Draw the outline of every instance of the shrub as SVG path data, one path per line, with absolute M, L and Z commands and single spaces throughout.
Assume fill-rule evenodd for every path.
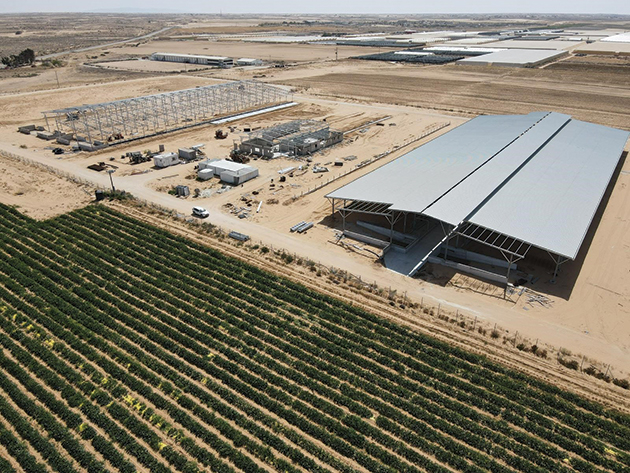
M 573 370 L 577 370 L 579 366 L 579 363 L 575 360 L 567 360 L 563 358 L 559 358 L 559 363 L 568 368 Z

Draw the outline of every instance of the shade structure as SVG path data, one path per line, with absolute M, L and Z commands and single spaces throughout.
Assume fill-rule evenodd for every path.
M 330 193 L 327 197 L 338 200 L 387 204 L 389 211 L 420 214 L 446 223 L 453 230 L 474 225 L 545 250 L 563 258 L 575 259 L 615 170 L 630 134 L 625 131 L 575 120 L 568 115 L 552 112 L 534 112 L 526 115 L 478 117 L 364 176 Z

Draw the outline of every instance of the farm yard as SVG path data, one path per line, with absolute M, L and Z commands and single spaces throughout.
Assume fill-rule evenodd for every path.
M 34 472 L 111 471 L 194 472 L 198 471 L 435 472 L 630 472 L 630 417 L 378 317 L 352 306 L 100 205 L 92 205 L 43 222 L 34 221 L 10 207 L 0 205 L 0 235 L 3 264 L 0 269 L 0 470 Z

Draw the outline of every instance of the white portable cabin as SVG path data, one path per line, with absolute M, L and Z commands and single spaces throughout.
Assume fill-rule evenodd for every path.
M 163 154 L 154 156 L 153 158 L 155 167 L 162 168 L 168 167 L 172 165 L 177 164 L 180 162 L 177 154 L 173 152 Z
M 199 168 L 198 177 L 204 180 L 209 179 L 210 171 L 214 176 L 218 176 L 224 182 L 234 185 L 241 184 L 258 176 L 259 172 L 258 169 L 247 165 L 226 160 L 212 160 L 208 159 L 199 163 Z
M 220 179 L 224 182 L 234 185 L 238 185 L 248 181 L 260 175 L 258 169 L 248 166 L 245 167 L 236 171 L 228 170 L 220 173 Z
M 211 179 L 214 175 L 214 171 L 211 169 L 200 169 L 198 173 L 198 178 L 204 181 Z

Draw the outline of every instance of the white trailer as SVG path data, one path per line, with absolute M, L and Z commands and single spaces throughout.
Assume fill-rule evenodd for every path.
M 164 168 L 181 163 L 177 154 L 173 152 L 163 154 L 154 156 L 153 158 L 155 167 L 160 168 Z

